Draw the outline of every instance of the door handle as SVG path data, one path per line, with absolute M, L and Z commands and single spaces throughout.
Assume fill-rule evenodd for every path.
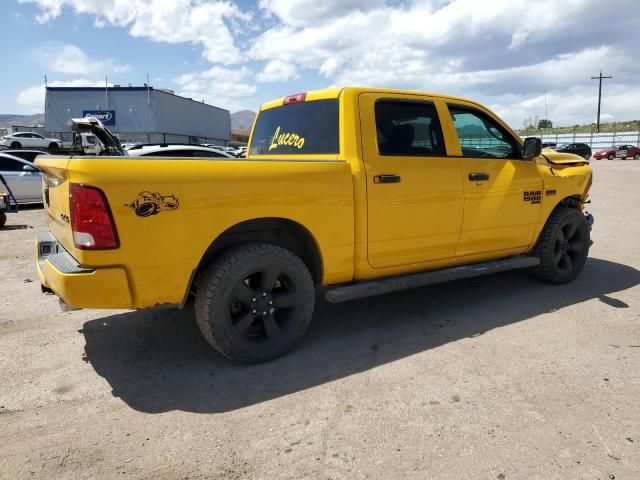
M 374 183 L 398 183 L 402 180 L 401 179 L 400 175 L 394 174 L 382 174 L 373 177 L 374 179 Z
M 485 181 L 489 180 L 490 176 L 488 173 L 477 172 L 475 173 L 469 173 L 468 177 L 470 181 Z

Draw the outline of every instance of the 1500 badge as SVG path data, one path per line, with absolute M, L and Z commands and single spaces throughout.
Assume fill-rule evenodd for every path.
M 537 204 L 541 203 L 542 196 L 542 192 L 540 191 L 525 191 L 523 192 L 524 202 L 529 202 L 532 204 Z
M 144 191 L 139 193 L 139 197 L 129 204 L 125 204 L 125 206 L 132 208 L 139 217 L 147 217 L 158 214 L 163 211 L 172 210 L 176 210 L 179 206 L 179 199 L 174 195 L 165 195 L 155 192 Z

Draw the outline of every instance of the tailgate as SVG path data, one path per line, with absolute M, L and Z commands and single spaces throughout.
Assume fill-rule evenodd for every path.
M 42 180 L 42 188 L 43 204 L 46 212 L 49 229 L 58 241 L 68 252 L 75 256 L 75 250 L 70 222 L 69 181 L 67 167 L 70 161 L 70 157 L 48 156 L 38 156 L 35 162 L 43 172 Z

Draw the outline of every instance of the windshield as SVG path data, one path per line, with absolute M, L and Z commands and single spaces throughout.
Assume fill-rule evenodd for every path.
M 314 154 L 339 154 L 338 127 L 338 99 L 329 99 L 295 103 L 263 111 L 259 115 L 253 133 L 249 151 L 251 155 Z

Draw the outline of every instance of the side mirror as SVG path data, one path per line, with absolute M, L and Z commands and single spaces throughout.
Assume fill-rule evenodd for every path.
M 527 137 L 524 142 L 523 152 L 522 157 L 527 160 L 533 159 L 541 154 L 542 147 L 542 143 L 540 139 L 536 137 Z

